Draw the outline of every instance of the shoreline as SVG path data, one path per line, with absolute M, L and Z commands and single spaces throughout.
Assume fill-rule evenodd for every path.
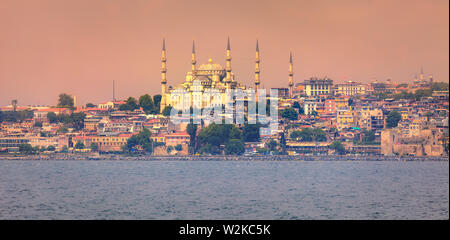
M 108 154 L 93 156 L 85 154 L 61 154 L 39 155 L 26 155 L 16 156 L 0 155 L 0 161 L 5 160 L 39 161 L 449 161 L 448 156 L 441 156 L 437 157 L 425 156 L 420 157 L 414 156 L 369 156 L 345 155 L 341 156 L 337 155 L 305 156 L 274 155 L 270 156 L 235 156 L 231 155 L 219 156 L 163 156 L 141 155 L 133 156 L 118 154 Z

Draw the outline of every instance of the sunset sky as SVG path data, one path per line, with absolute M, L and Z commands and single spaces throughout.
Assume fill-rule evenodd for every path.
M 150 0 L 0 0 L 0 105 L 9 105 L 12 99 L 18 99 L 20 105 L 55 105 L 58 94 L 63 92 L 76 95 L 79 104 L 103 102 L 112 99 L 112 80 L 116 81 L 116 98 L 139 96 L 146 93 L 153 95 L 160 93 L 160 54 L 162 38 L 166 38 L 168 65 L 168 85 L 177 85 L 184 81 L 186 72 L 190 70 L 190 59 L 192 39 L 196 42 L 198 65 L 207 62 L 208 58 L 224 66 L 227 35 L 231 40 L 232 68 L 237 77 L 237 81 L 253 87 L 255 43 L 259 39 L 261 55 L 261 86 L 265 88 L 274 87 L 287 87 L 289 51 L 292 50 L 294 58 L 294 79 L 296 83 L 313 76 L 321 77 L 326 76 L 338 82 L 352 80 L 367 83 L 374 79 L 382 81 L 390 77 L 394 82 L 410 82 L 422 66 L 426 74 L 433 73 L 436 81 L 449 81 L 449 0 L 300 0 L 296 1 L 234 0 L 191 0 L 187 1 L 175 0 L 156 1 Z

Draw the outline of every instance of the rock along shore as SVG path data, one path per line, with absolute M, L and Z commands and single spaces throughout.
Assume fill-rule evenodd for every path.
M 105 154 L 93 156 L 87 154 L 55 153 L 57 154 L 41 155 L 0 155 L 0 160 L 54 160 L 58 161 L 77 160 L 100 160 L 123 161 L 447 161 L 449 160 L 447 156 L 437 157 L 431 157 L 427 156 L 423 157 L 407 156 L 366 156 L 346 155 L 342 156 L 334 155 L 308 156 L 293 156 L 285 155 L 263 156 L 234 156 L 230 155 L 224 156 L 163 156 L 141 155 L 132 156 L 119 154 Z

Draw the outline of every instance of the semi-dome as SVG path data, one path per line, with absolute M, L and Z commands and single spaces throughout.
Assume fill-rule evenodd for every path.
M 224 68 L 219 64 L 213 62 L 211 58 L 210 57 L 207 64 L 203 64 L 198 67 L 197 70 L 202 71 L 224 71 Z

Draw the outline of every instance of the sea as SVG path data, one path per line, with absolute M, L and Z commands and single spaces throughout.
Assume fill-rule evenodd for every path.
M 354 219 L 358 220 L 397 219 L 449 219 L 449 161 L 180 161 L 176 161 L 66 160 L 62 161 L 42 160 L 0 160 L 0 219 L 243 219 L 264 219 L 337 220 Z

